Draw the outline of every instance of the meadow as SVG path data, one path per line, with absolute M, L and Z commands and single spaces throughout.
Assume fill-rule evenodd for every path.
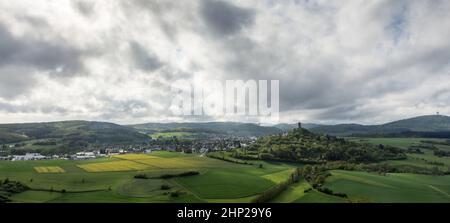
M 187 154 L 160 151 L 149 154 L 132 154 L 89 160 L 51 160 L 29 161 L 0 161 L 0 180 L 7 179 L 21 181 L 32 189 L 18 194 L 14 194 L 9 198 L 14 202 L 55 202 L 59 203 L 68 202 L 204 202 L 248 202 L 254 196 L 276 184 L 278 180 L 269 180 L 282 177 L 286 170 L 291 170 L 294 166 L 286 164 L 263 162 L 263 169 L 256 165 L 241 165 L 205 157 Z M 190 170 L 200 171 L 200 175 L 165 179 L 158 179 L 160 175 L 181 173 Z M 139 179 L 133 178 L 138 174 L 144 174 L 153 179 Z M 162 189 L 163 184 L 168 188 Z
M 175 202 L 179 203 L 196 202 L 245 203 L 250 202 L 258 195 L 289 178 L 293 170 L 302 164 L 279 162 L 251 161 L 252 165 L 239 164 L 197 155 L 163 151 L 158 151 L 148 154 L 131 154 L 88 160 L 51 160 L 29 161 L 0 161 L 0 180 L 8 179 L 23 182 L 32 189 L 21 193 L 13 194 L 9 197 L 13 202 L 51 202 L 55 203 L 94 202 L 104 203 L 141 202 Z M 337 170 L 330 170 L 331 176 L 327 177 L 324 186 L 336 192 L 345 193 L 348 197 L 344 198 L 323 193 L 315 189 L 302 178 L 268 202 L 285 203 L 333 203 L 368 202 L 450 202 L 450 175 L 438 176 L 403 173 L 390 173 L 384 174 Z M 425 154 L 408 154 L 407 160 L 384 161 L 394 165 L 413 165 L 433 168 L 431 161 L 445 163 L 438 168 L 447 168 L 450 163 L 448 158 L 434 156 L 431 151 L 424 150 Z M 383 143 L 402 145 L 404 149 L 413 144 L 420 144 L 423 139 L 384 139 Z M 187 171 L 198 171 L 198 175 L 181 177 L 161 178 L 161 176 L 170 174 L 176 175 Z M 146 179 L 134 178 L 138 175 L 145 175 Z M 372 143 L 379 143 L 381 139 L 372 139 Z
M 358 201 L 383 203 L 402 202 L 424 202 L 431 203 L 450 202 L 450 176 L 435 176 L 401 173 L 390 173 L 383 175 L 379 174 L 353 171 L 349 171 L 333 170 L 330 177 L 327 178 L 325 186 L 335 191 L 346 193 L 349 197 L 349 201 L 358 202 Z

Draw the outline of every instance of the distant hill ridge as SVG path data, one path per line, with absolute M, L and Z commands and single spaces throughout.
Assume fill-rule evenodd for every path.
M 88 142 L 108 143 L 115 142 L 128 142 L 145 141 L 147 136 L 138 132 L 138 131 L 132 128 L 111 123 L 103 122 L 79 121 L 62 121 L 60 122 L 28 123 L 18 124 L 0 124 L 0 143 L 9 143 L 35 139 L 46 139 L 59 138 L 68 141 L 82 140 Z
M 278 128 L 269 126 L 261 126 L 257 124 L 251 123 L 227 122 L 187 122 L 185 123 L 147 123 L 143 124 L 131 125 L 129 126 L 142 131 L 153 131 L 176 130 L 196 130 L 205 132 L 218 133 L 240 136 L 261 136 L 266 135 L 277 134 L 282 132 L 282 130 Z
M 106 122 L 84 121 L 61 121 L 59 122 L 27 123 L 19 124 L 0 124 L 0 144 L 17 142 L 34 139 L 61 138 L 67 141 L 82 140 L 89 142 L 107 143 L 122 142 L 133 142 L 144 141 L 148 139 L 147 135 L 140 132 L 149 131 L 180 130 L 192 130 L 215 133 L 219 133 L 240 136 L 260 136 L 277 134 L 297 128 L 297 124 L 278 124 L 274 126 L 261 126 L 257 124 L 250 123 L 228 122 L 201 122 L 171 123 L 149 123 L 133 125 L 120 125 Z M 321 133 L 335 135 L 340 135 L 395 134 L 406 132 L 410 135 L 414 135 L 414 132 L 423 132 L 427 133 L 440 132 L 446 132 L 450 133 L 450 117 L 442 115 L 426 115 L 387 123 L 380 125 L 343 124 L 335 125 L 302 124 L 302 127 L 316 133 Z
M 433 132 L 450 132 L 450 117 L 442 115 L 428 115 L 424 116 L 420 116 L 387 123 L 379 125 L 371 125 L 349 124 L 327 125 L 321 125 L 317 127 L 311 128 L 310 130 L 317 133 L 322 133 L 338 135 L 347 135 L 370 134 L 392 134 L 406 132 L 422 132 L 426 133 Z

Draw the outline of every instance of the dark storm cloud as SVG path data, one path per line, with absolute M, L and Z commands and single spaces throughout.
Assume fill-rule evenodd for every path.
M 82 65 L 81 60 L 82 52 L 69 46 L 63 42 L 48 42 L 40 40 L 36 40 L 25 37 L 16 38 L 0 23 L 0 52 L 1 58 L 0 63 L 0 67 L 7 66 L 14 66 L 35 68 L 39 70 L 48 71 L 55 71 L 60 68 L 55 74 L 59 76 L 70 76 L 82 69 Z
M 347 104 L 330 107 L 321 111 L 315 112 L 311 117 L 312 119 L 335 123 L 352 123 L 357 122 L 360 120 L 369 120 L 375 116 L 381 113 L 380 109 L 373 109 L 361 111 L 357 108 L 362 105 L 357 103 L 353 103 L 351 104 Z
M 42 71 L 47 72 L 54 77 L 71 77 L 84 70 L 81 60 L 84 52 L 74 48 L 62 41 L 46 42 L 48 41 L 37 40 L 30 37 L 16 37 L 11 34 L 4 25 L 0 24 L 0 53 L 1 57 L 0 62 L 0 98 L 12 98 L 25 93 L 31 91 L 36 82 L 35 78 L 37 71 Z M 45 24 L 44 20 L 37 19 L 33 17 L 22 17 L 34 23 Z
M 346 2 L 295 0 L 284 1 L 192 0 L 173 1 L 161 0 L 123 0 L 119 2 L 106 0 L 83 0 L 44 2 L 17 0 L 17 4 L 0 1 L 2 11 L 0 27 L 0 121 L 8 121 L 13 117 L 20 121 L 22 113 L 51 113 L 50 118 L 78 118 L 129 121 L 151 119 L 168 121 L 166 112 L 171 103 L 170 82 L 181 79 L 200 81 L 212 79 L 227 80 L 280 80 L 280 118 L 292 120 L 343 122 L 350 120 L 377 120 L 414 115 L 425 110 L 434 111 L 438 105 L 442 113 L 450 111 L 448 82 L 446 78 L 450 72 L 450 46 L 448 40 L 450 23 L 448 19 L 450 4 L 445 0 L 422 1 L 418 0 L 376 1 L 364 5 L 359 0 Z M 53 117 L 55 112 L 63 114 L 65 110 L 57 109 L 58 104 L 66 109 L 66 116 Z M 75 79 L 59 78 L 77 75 Z M 27 5 L 35 6 L 29 11 Z M 200 117 L 211 120 L 215 117 Z
M 17 67 L 10 67 L 6 66 L 0 68 L 0 98 L 4 98 L 9 99 L 28 91 L 35 85 L 35 79 L 33 75 L 31 75 L 31 70 L 25 68 Z
M 139 43 L 135 42 L 130 42 L 130 47 L 132 58 L 136 66 L 140 69 L 144 71 L 153 71 L 159 68 L 163 65 L 159 60 L 156 55 L 149 51 L 148 51 L 144 48 Z
M 351 94 L 360 86 L 347 83 L 341 78 L 342 74 L 341 68 L 342 58 L 330 57 L 325 56 L 320 59 L 320 63 L 311 63 L 298 65 L 296 59 L 291 57 L 292 49 L 285 49 L 285 52 L 274 51 L 271 47 L 262 46 L 245 37 L 237 36 L 223 41 L 223 48 L 232 52 L 232 56 L 230 56 L 224 66 L 227 76 L 224 78 L 231 79 L 256 80 L 280 80 L 280 111 L 287 111 L 297 109 L 318 109 L 335 106 L 338 104 L 346 102 L 351 102 L 356 98 Z
M 240 31 L 243 27 L 248 26 L 252 24 L 254 20 L 255 13 L 253 10 L 240 7 L 238 7 L 230 3 L 225 1 L 209 0 L 202 0 L 200 8 L 200 13 L 203 19 L 208 27 L 215 35 L 220 36 L 226 36 L 234 34 Z
M 90 16 L 95 13 L 94 8 L 94 2 L 76 1 L 74 1 L 73 4 L 76 10 L 82 14 L 82 15 L 86 16 Z

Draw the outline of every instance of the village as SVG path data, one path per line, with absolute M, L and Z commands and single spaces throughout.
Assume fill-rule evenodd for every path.
M 53 160 L 57 159 L 74 160 L 82 160 L 109 157 L 120 154 L 139 153 L 151 153 L 154 151 L 163 151 L 187 153 L 197 154 L 201 155 L 213 151 L 228 151 L 237 148 L 244 148 L 255 142 L 257 138 L 255 137 L 236 137 L 217 137 L 210 139 L 180 140 L 176 137 L 172 137 L 169 139 L 153 139 L 148 142 L 140 144 L 116 145 L 90 145 L 86 148 L 78 149 L 74 149 L 74 153 L 54 154 L 48 154 L 44 155 L 39 152 L 34 151 L 26 152 L 23 154 L 18 154 L 0 155 L 0 159 L 0 160 L 19 161 L 42 160 Z M 6 148 L 13 148 L 15 145 L 7 145 Z M 4 150 L 0 150 L 0 154 L 5 152 Z

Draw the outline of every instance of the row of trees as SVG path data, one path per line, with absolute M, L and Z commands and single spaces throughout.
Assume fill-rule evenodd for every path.
M 254 163 L 239 159 L 239 158 L 228 157 L 226 153 L 224 152 L 209 152 L 211 153 L 207 153 L 207 157 L 216 159 L 228 162 L 239 164 L 250 165 L 254 165 Z
M 155 177 L 148 176 L 145 174 L 138 174 L 133 177 L 136 179 L 167 179 L 177 177 L 182 177 L 198 175 L 201 174 L 197 171 L 188 171 L 184 172 L 176 174 L 165 174 Z
M 288 188 L 293 184 L 298 182 L 300 178 L 300 174 L 299 169 L 297 167 L 287 180 L 281 183 L 276 185 L 268 190 L 267 190 L 252 200 L 253 203 L 262 203 L 267 202 L 275 198 L 276 197 Z
M 433 152 L 435 156 L 442 157 L 450 157 L 450 151 L 436 150 Z
M 440 170 L 437 166 L 431 168 L 421 167 L 410 165 L 393 165 L 385 163 L 359 164 L 345 162 L 339 161 L 341 162 L 330 162 L 325 164 L 319 165 L 305 165 L 302 169 L 302 174 L 309 182 L 318 183 L 318 184 L 323 183 L 324 178 L 328 177 L 329 175 L 326 171 L 339 169 L 337 170 L 359 171 L 374 172 L 382 174 L 389 173 L 410 173 L 430 175 L 445 175 L 450 174 L 450 168 L 448 171 L 444 171 Z

